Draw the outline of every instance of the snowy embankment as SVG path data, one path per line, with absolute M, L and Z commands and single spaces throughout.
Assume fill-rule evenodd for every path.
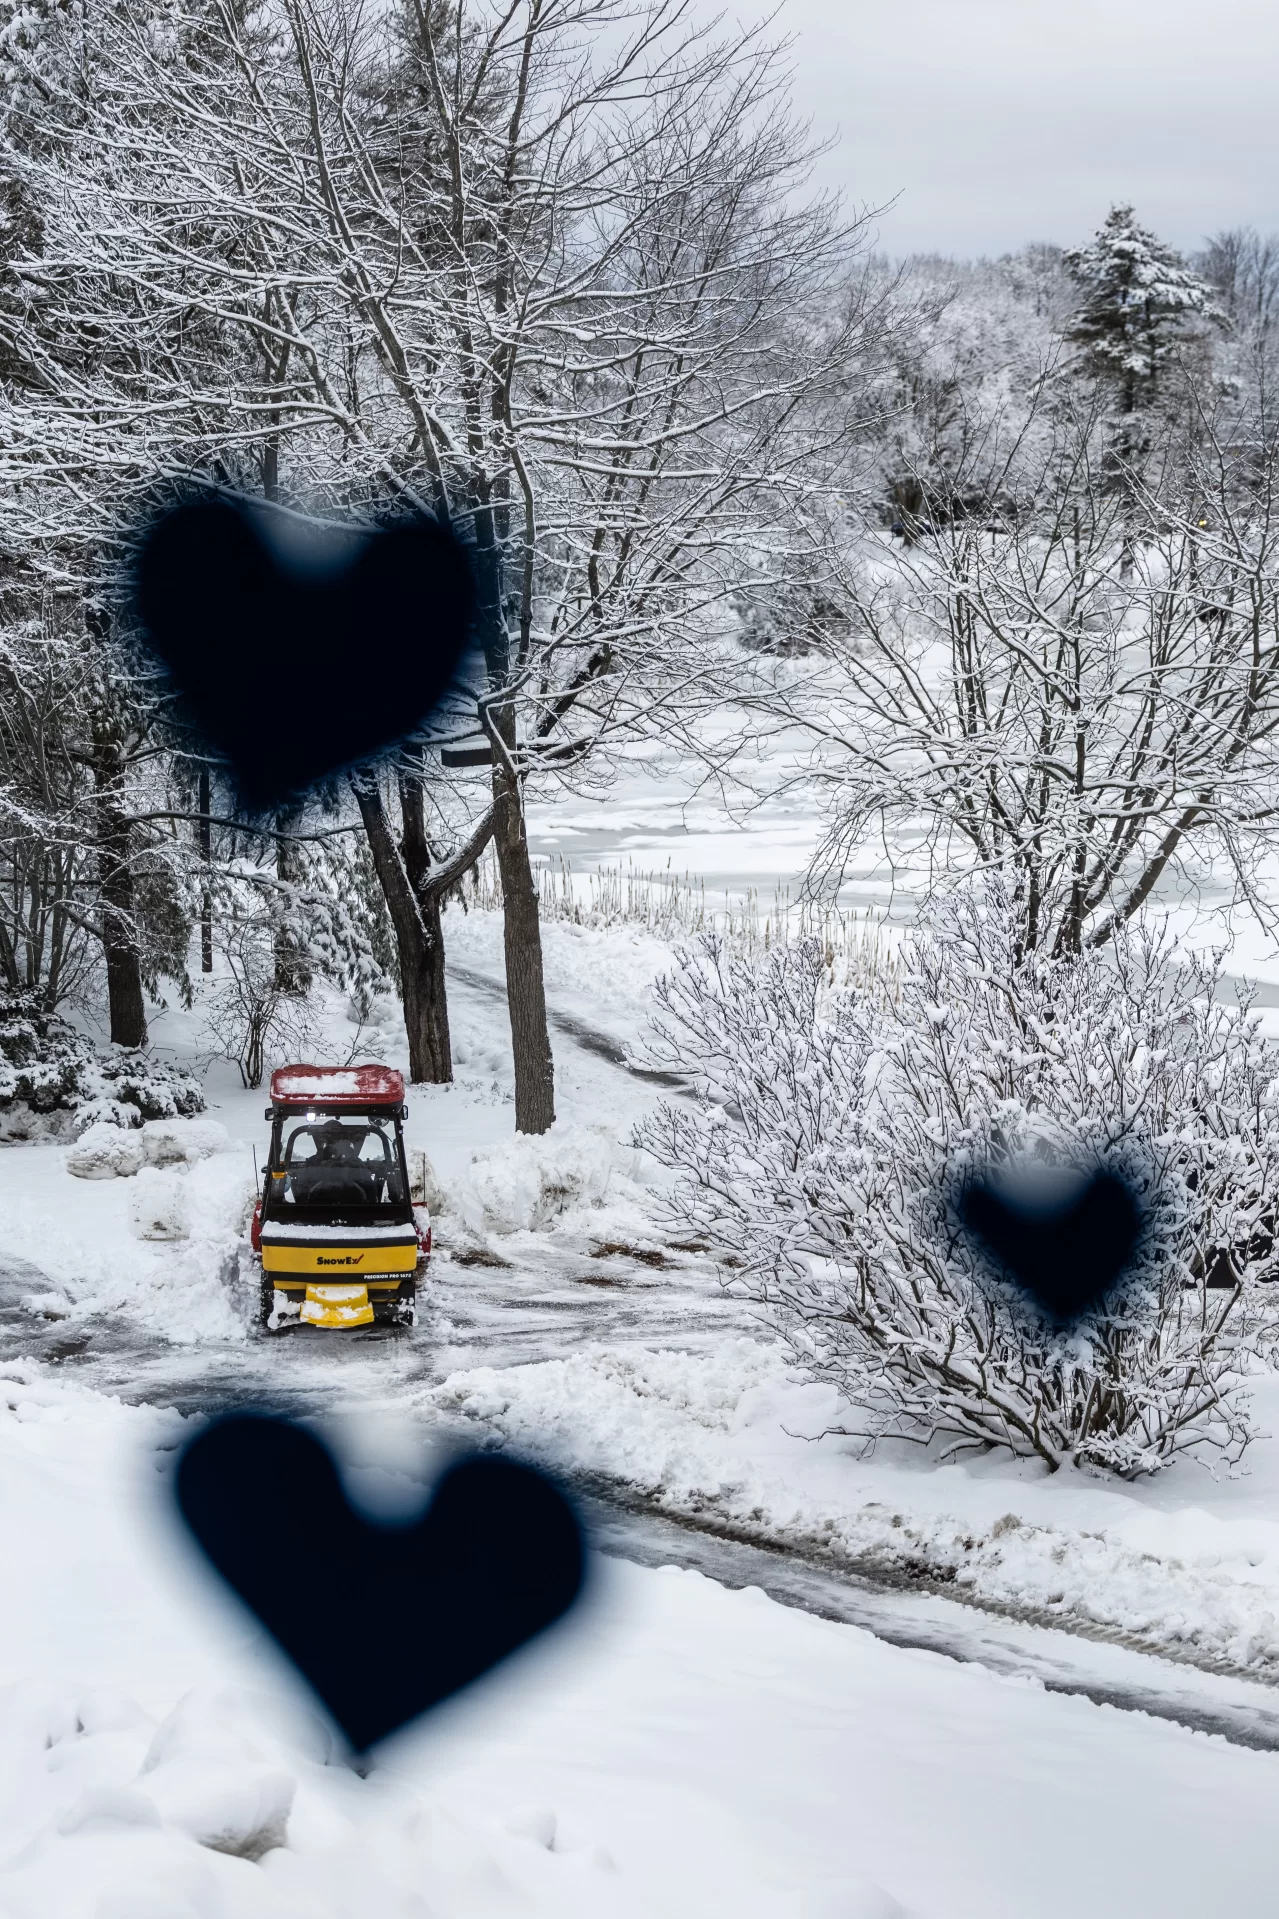
M 534 1365 L 458 1373 L 430 1393 L 431 1405 L 499 1433 L 514 1447 L 571 1472 L 608 1480 L 670 1514 L 939 1589 L 1022 1617 L 1109 1635 L 1198 1663 L 1279 1680 L 1279 1518 L 1273 1496 L 1275 1449 L 1264 1441 L 1255 1449 L 1258 1479 L 1216 1483 L 1190 1461 L 1148 1486 L 1121 1487 L 1070 1471 L 1049 1479 L 1035 1465 L 990 1461 L 979 1467 L 906 1462 L 888 1446 L 862 1459 L 857 1442 L 819 1434 L 856 1417 L 829 1389 L 797 1380 L 773 1345 L 741 1338 L 712 1354 L 643 1350 L 585 1350 Z
M 250 1621 L 215 1598 L 171 1530 L 167 1479 L 185 1424 L 175 1414 L 130 1407 L 20 1364 L 0 1380 L 0 1527 L 12 1547 L 0 1593 L 5 1689 L 0 1728 L 0 1914 L 15 1919 L 453 1919 L 639 1919 L 658 1910 L 674 1919 L 889 1919 L 904 1912 L 922 1919 L 1066 1919 L 1078 1909 L 1078 1876 L 1045 1870 L 1065 1839 L 1088 1846 L 1089 1911 L 1103 1919 L 1156 1910 L 1177 1919 L 1215 1910 L 1255 1919 L 1270 1911 L 1279 1759 L 921 1653 L 897 1652 L 859 1631 L 778 1607 L 756 1592 L 728 1592 L 695 1574 L 601 1564 L 593 1603 L 549 1647 L 385 1748 L 367 1779 L 335 1760 L 327 1731 Z M 376 1621 L 362 1622 L 375 1657 Z

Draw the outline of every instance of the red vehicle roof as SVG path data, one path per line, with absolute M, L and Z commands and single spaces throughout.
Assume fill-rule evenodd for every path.
M 404 1083 L 400 1071 L 382 1065 L 366 1064 L 342 1068 L 304 1065 L 287 1066 L 274 1071 L 270 1084 L 270 1096 L 273 1104 L 291 1106 L 362 1107 L 376 1105 L 400 1105 L 404 1099 Z

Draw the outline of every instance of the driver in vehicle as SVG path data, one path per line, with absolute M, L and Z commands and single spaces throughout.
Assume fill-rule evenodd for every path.
M 376 1204 L 385 1174 L 383 1146 L 379 1136 L 373 1135 L 383 1150 L 377 1156 L 379 1164 L 364 1163 L 364 1146 L 371 1136 L 368 1128 L 356 1130 L 339 1121 L 330 1121 L 321 1126 L 298 1131 L 290 1143 L 287 1159 L 289 1174 L 286 1192 L 295 1202 L 305 1205 Z
M 358 1138 L 340 1122 L 334 1120 L 315 1132 L 316 1148 L 315 1164 L 350 1166 L 359 1164 L 361 1147 L 367 1134 L 362 1132 Z

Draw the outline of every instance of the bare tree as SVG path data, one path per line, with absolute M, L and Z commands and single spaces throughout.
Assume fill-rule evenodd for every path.
M 276 961 L 273 924 L 261 913 L 224 919 L 219 928 L 224 975 L 207 997 L 204 1010 L 204 1032 L 215 1054 L 236 1064 L 245 1089 L 260 1086 L 269 1061 L 304 1058 L 313 1050 L 319 1032 L 308 999 L 280 983 Z
M 1223 309 L 1238 328 L 1259 342 L 1269 339 L 1279 313 L 1279 233 L 1263 237 L 1249 226 L 1219 231 L 1210 237 L 1197 263 L 1201 272 L 1216 290 Z
M 69 637 L 55 601 L 22 615 L 11 608 L 0 645 L 0 938 L 0 967 L 8 990 L 32 992 L 51 1011 L 82 984 L 93 962 L 94 943 L 88 919 L 93 881 L 91 842 L 84 815 L 86 775 L 73 749 L 86 690 L 86 660 Z
M 24 185 L 46 212 L 41 242 L 18 269 L 29 302 L 8 328 L 25 383 L 0 439 L 14 537 L 114 537 L 140 476 L 205 469 L 270 476 L 280 500 L 371 515 L 415 505 L 458 524 L 475 550 L 483 672 L 464 737 L 434 741 L 488 769 L 489 798 L 435 865 L 448 875 L 461 851 L 493 839 L 502 876 L 518 1127 L 542 1131 L 553 1120 L 553 1082 L 525 804 L 529 784 L 568 779 L 619 729 L 671 725 L 697 692 L 722 697 L 722 661 L 710 668 L 706 625 L 739 582 L 744 556 L 770 550 L 777 573 L 789 563 L 777 526 L 829 482 L 848 434 L 848 367 L 867 320 L 842 280 L 859 230 L 802 191 L 809 155 L 786 111 L 780 55 L 756 33 L 691 28 L 679 0 L 524 0 L 495 14 L 474 6 L 367 13 L 351 0 L 285 0 L 269 19 L 211 0 L 173 15 L 163 37 L 114 10 L 94 21 L 90 87 L 45 81 L 44 121 L 62 114 L 61 137 L 23 160 Z M 403 940 L 435 947 L 411 804 L 396 835 L 377 780 L 360 781 L 359 805 Z M 70 357 L 51 343 L 61 314 L 76 340 L 107 343 Z M 422 1051 L 424 1070 L 441 1070 L 439 1044 Z
M 1166 449 L 1165 467 L 1119 494 L 1107 483 L 1107 443 L 1094 414 L 1072 419 L 1055 400 L 1059 425 L 1023 519 L 945 525 L 908 552 L 865 541 L 845 571 L 849 627 L 831 633 L 823 656 L 757 701 L 764 726 L 796 726 L 812 741 L 812 758 L 795 777 L 826 795 L 827 829 L 813 883 L 835 889 L 851 855 L 873 832 L 937 881 L 965 881 L 975 871 L 1002 871 L 1020 904 L 1024 945 L 1063 951 L 1103 943 L 1139 910 L 1162 881 L 1211 853 L 1261 911 L 1253 870 L 1276 825 L 1279 707 L 1279 522 L 1274 514 L 1279 442 L 1263 404 L 1246 427 L 1200 413 L 1188 441 Z

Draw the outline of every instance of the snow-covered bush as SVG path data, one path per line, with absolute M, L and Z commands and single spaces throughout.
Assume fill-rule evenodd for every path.
M 206 998 L 204 1032 L 213 1053 L 236 1064 L 245 1088 L 259 1087 L 270 1064 L 306 1057 L 314 1048 L 319 1034 L 312 997 L 289 976 L 293 968 L 281 966 L 276 927 L 269 912 L 256 911 L 220 929 L 225 975 Z
M 99 1122 L 132 1129 L 148 1121 L 189 1116 L 204 1111 L 205 1101 L 199 1080 L 138 1052 L 115 1048 L 101 1052 L 64 1019 L 43 1009 L 29 996 L 13 996 L 0 1001 L 0 1140 L 70 1137 Z
M 708 1094 L 699 1106 L 670 1102 L 640 1128 L 640 1143 L 677 1172 L 677 1214 L 736 1255 L 739 1284 L 772 1308 L 781 1333 L 813 1374 L 837 1385 L 855 1412 L 848 1429 L 994 1448 L 1133 1475 L 1155 1470 L 1189 1447 L 1236 1459 L 1250 1438 L 1245 1381 L 1260 1360 L 1272 1359 L 1279 1320 L 1274 1214 L 1279 1193 L 1279 1048 L 1261 1036 L 1254 1014 L 1212 1001 L 1213 973 L 1144 925 L 1120 930 L 1107 948 L 1058 959 L 1016 950 L 1017 912 L 995 885 L 939 904 L 908 946 L 892 990 L 831 993 L 816 944 L 791 945 L 752 962 L 709 939 L 660 987 L 656 1054 L 699 1073 Z M 1116 1168 L 1135 1186 L 1149 1224 L 1124 1286 L 1069 1332 L 1057 1328 L 987 1262 L 958 1224 L 954 1204 L 965 1182 L 1027 1162 L 1072 1169 Z

